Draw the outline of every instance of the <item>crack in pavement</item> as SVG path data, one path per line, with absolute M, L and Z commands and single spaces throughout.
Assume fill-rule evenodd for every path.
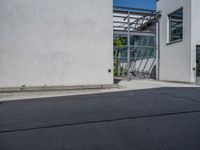
M 87 121 L 83 122 L 71 123 L 66 123 L 51 125 L 43 126 L 33 127 L 17 129 L 12 129 L 4 130 L 0 131 L 0 134 L 12 133 L 14 132 L 29 131 L 33 130 L 46 129 L 62 127 L 66 127 L 77 126 L 93 124 L 103 123 L 112 122 L 122 121 L 138 119 L 150 118 L 157 117 L 170 116 L 186 114 L 196 113 L 200 113 L 200 110 L 191 110 L 193 111 L 188 111 L 176 112 L 160 114 L 147 115 L 139 116 L 126 117 L 120 118 L 109 119 L 101 120 Z

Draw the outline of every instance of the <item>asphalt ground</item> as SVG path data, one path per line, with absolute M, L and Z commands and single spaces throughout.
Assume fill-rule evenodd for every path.
M 200 150 L 200 88 L 185 87 L 169 88 L 159 88 L 108 93 L 73 96 L 31 99 L 12 101 L 0 102 L 0 150 Z

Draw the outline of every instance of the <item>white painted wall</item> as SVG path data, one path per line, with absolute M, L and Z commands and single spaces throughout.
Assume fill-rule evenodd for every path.
M 162 12 L 162 16 L 160 22 L 160 36 L 161 34 L 160 41 L 160 70 L 159 74 L 160 80 L 170 81 L 187 82 L 194 82 L 193 69 L 193 64 L 191 59 L 193 56 L 192 57 L 191 46 L 191 25 L 191 0 L 159 0 L 157 3 L 157 11 L 161 10 Z M 183 7 L 183 41 L 175 44 L 167 45 L 168 41 L 168 17 L 169 16 L 167 15 L 182 7 Z M 199 0 L 194 0 L 197 1 Z
M 113 68 L 112 37 L 113 37 L 112 28 L 112 0 L 30 0 L 0 0 L 0 87 L 19 87 L 23 85 L 30 86 L 60 86 L 112 84 L 113 82 L 113 73 L 109 73 L 108 70 Z
M 192 19 L 191 24 L 192 22 L 191 33 L 192 37 L 191 44 L 191 52 L 192 68 L 196 68 L 196 45 L 200 45 L 200 1 L 198 0 L 193 0 L 191 1 L 192 3 L 192 16 L 191 21 Z M 195 81 L 196 79 L 196 72 L 194 71 L 192 71 L 193 75 L 193 79 L 191 80 Z

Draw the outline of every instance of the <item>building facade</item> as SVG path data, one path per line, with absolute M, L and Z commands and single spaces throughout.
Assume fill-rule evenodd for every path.
M 200 13 L 200 0 L 157 0 L 157 11 L 160 12 L 161 16 L 159 19 L 160 24 L 158 30 L 158 41 L 159 51 L 158 55 L 159 63 L 158 75 L 160 80 L 193 83 L 198 82 L 200 74 L 199 65 L 199 59 L 200 57 L 198 53 L 199 52 L 200 38 L 200 21 L 199 17 Z
M 98 85 L 113 84 L 113 51 L 112 10 L 112 0 L 64 0 L 8 0 L 0 0 L 0 88 L 11 87 L 18 87 L 25 86 L 29 87 L 40 86 L 65 86 L 88 85 Z

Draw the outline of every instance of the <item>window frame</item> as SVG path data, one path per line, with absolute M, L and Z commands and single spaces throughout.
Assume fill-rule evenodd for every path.
M 182 6 L 181 8 L 177 9 L 171 13 L 169 14 L 168 15 L 168 21 L 167 26 L 168 30 L 168 34 L 167 41 L 168 39 L 167 45 L 173 44 L 176 43 L 184 41 L 183 40 L 183 31 L 184 23 L 183 25 L 184 21 L 183 19 L 184 19 L 183 15 L 184 15 L 183 9 L 184 10 Z M 182 34 L 180 39 L 174 40 L 172 42 L 171 38 L 172 36 L 171 27 L 171 16 L 175 13 L 179 11 L 182 10 Z

